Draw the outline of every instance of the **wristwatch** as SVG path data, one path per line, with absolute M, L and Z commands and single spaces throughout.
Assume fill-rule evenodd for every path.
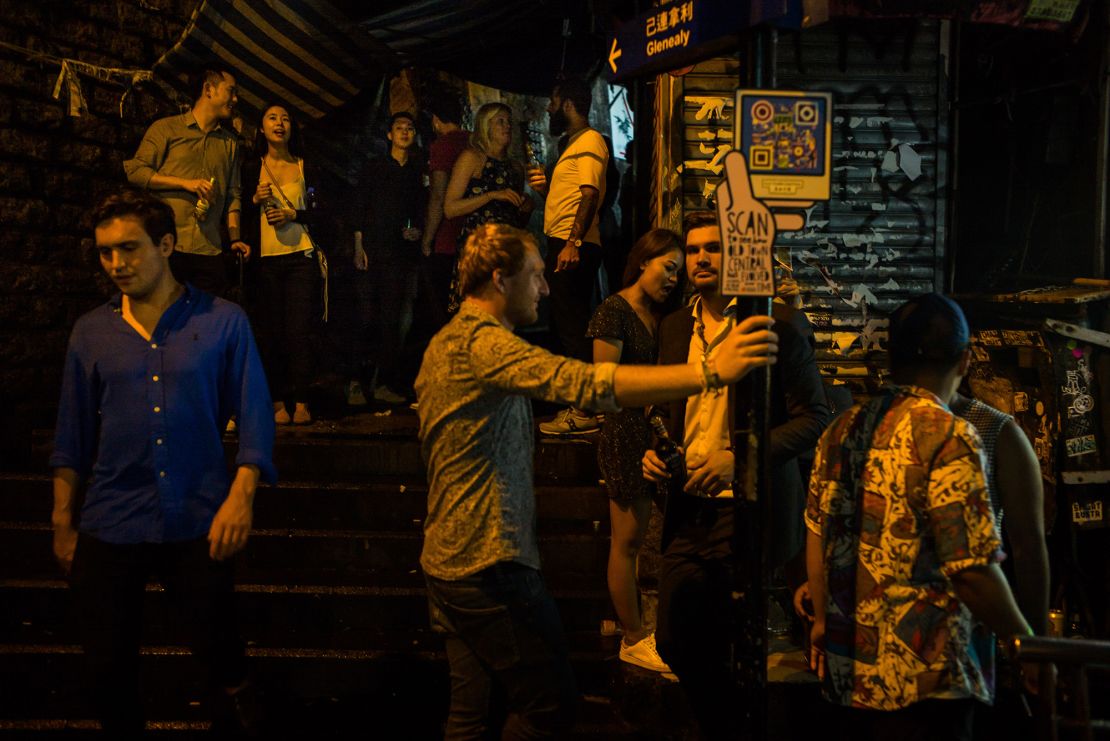
M 571 239 L 571 244 L 577 248 L 581 248 L 583 244 L 583 240 L 580 238 L 576 238 L 572 240 Z

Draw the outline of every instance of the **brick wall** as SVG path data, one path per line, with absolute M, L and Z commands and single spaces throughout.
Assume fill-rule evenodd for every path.
M 0 287 L 0 422 L 5 427 L 50 424 L 66 339 L 75 318 L 104 299 L 110 289 L 89 253 L 90 235 L 82 219 L 95 194 L 124 181 L 120 162 L 132 153 L 150 119 L 175 112 L 165 95 L 153 83 L 134 90 L 120 117 L 121 87 L 80 76 L 89 111 L 77 119 L 66 116 L 66 95 L 58 102 L 51 97 L 59 66 L 0 47 Z M 39 0 L 6 0 L 0 27 L 0 41 L 57 57 L 65 57 L 101 66 L 148 69 L 179 38 L 197 0 L 125 0 L 118 2 Z

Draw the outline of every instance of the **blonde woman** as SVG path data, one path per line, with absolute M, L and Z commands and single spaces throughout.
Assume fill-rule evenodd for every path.
M 477 226 L 486 223 L 497 223 L 520 227 L 526 223 L 534 205 L 532 199 L 524 195 L 524 168 L 522 163 L 508 160 L 508 152 L 512 137 L 512 111 L 503 103 L 489 103 L 478 109 L 470 145 L 459 157 L 452 170 L 445 197 L 444 212 L 447 218 L 466 217 L 458 240 L 461 246 Z

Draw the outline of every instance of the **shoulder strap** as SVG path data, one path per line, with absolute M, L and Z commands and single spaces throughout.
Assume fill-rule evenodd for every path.
M 288 207 L 295 210 L 295 207 L 288 197 L 284 193 L 270 169 L 266 163 L 265 156 L 261 158 L 262 165 L 266 172 L 270 180 L 270 184 L 275 188 L 276 188 L 279 194 Z M 301 171 L 303 177 L 303 164 L 301 164 L 302 169 Z M 299 163 L 303 163 L 303 160 L 299 160 Z

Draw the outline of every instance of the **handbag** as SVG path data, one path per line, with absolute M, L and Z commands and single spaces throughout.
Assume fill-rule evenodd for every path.
M 302 228 L 307 236 L 312 247 L 312 252 L 315 256 L 323 283 L 323 290 L 322 294 L 324 307 L 322 320 L 327 323 L 329 315 L 329 292 L 328 288 L 329 278 L 329 272 L 328 263 L 325 252 L 319 246 L 313 237 L 308 224 L 300 223 Z M 270 170 L 263 155 L 261 162 L 269 178 L 271 185 L 276 188 L 278 193 L 287 206 L 295 211 L 297 210 L 294 204 L 286 196 Z M 303 158 L 298 158 L 298 164 L 302 178 L 304 180 L 304 165 Z

